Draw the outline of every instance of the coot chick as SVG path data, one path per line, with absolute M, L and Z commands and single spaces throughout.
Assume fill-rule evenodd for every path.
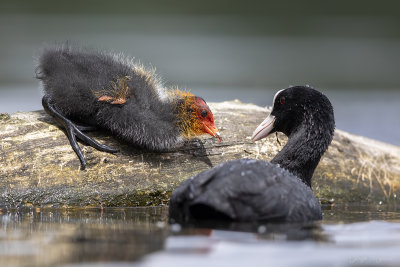
M 170 201 L 169 214 L 171 222 L 183 222 L 197 220 L 260 221 L 298 222 L 322 219 L 320 204 L 311 191 L 311 179 L 314 171 L 321 157 L 328 147 L 333 137 L 335 125 L 332 105 L 326 96 L 314 89 L 302 86 L 295 86 L 277 92 L 273 100 L 273 107 L 271 113 L 257 128 L 253 133 L 252 140 L 259 140 L 274 132 L 282 132 L 288 136 L 288 142 L 280 152 L 269 162 L 250 159 L 233 160 L 219 165 L 212 169 L 203 172 L 183 182 L 172 194 Z
M 119 150 L 98 143 L 82 132 L 99 128 L 106 129 L 116 136 L 139 147 L 155 151 L 163 151 L 181 146 L 185 140 L 207 133 L 221 140 L 214 122 L 213 114 L 204 100 L 188 92 L 177 89 L 166 89 L 154 71 L 145 69 L 141 64 L 136 63 L 130 58 L 119 55 L 66 46 L 46 48 L 39 58 L 36 77 L 42 81 L 45 94 L 42 100 L 43 108 L 60 123 L 66 130 L 66 134 L 74 151 L 80 160 L 82 169 L 85 169 L 86 163 L 80 148 L 77 143 L 76 138 L 99 150 L 113 153 Z

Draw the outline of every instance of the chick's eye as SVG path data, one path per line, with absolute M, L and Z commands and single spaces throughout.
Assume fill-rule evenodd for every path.
M 281 97 L 280 100 L 280 104 L 283 105 L 285 104 L 285 97 Z
M 201 115 L 202 117 L 206 117 L 207 115 L 207 111 L 206 110 L 202 110 Z

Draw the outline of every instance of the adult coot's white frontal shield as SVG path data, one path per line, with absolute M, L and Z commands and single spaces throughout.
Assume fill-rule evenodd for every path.
M 276 117 L 270 114 L 254 131 L 251 139 L 254 141 L 256 141 L 268 136 L 271 132 L 274 126 L 275 118 Z
M 271 115 L 272 111 L 271 109 L 271 112 L 269 116 L 257 127 L 253 133 L 252 137 L 252 141 L 256 141 L 266 137 L 270 134 L 273 128 L 274 128 L 275 116 Z M 282 91 L 287 90 L 285 89 L 281 89 L 275 94 L 273 99 L 272 104 L 274 106 L 276 98 Z

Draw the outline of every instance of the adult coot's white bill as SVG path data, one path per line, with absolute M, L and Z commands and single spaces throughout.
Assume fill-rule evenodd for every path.
M 192 220 L 211 219 L 241 221 L 272 221 L 297 222 L 322 219 L 320 204 L 311 191 L 311 181 L 313 173 L 323 154 L 327 149 L 333 137 L 335 125 L 332 105 L 326 96 L 314 89 L 302 86 L 295 86 L 277 92 L 274 98 L 272 112 L 255 130 L 252 137 L 255 141 L 263 138 L 276 131 L 282 132 L 288 136 L 288 142 L 280 152 L 269 162 L 248 159 L 234 160 L 219 165 L 212 169 L 203 172 L 183 182 L 173 193 L 170 200 L 169 214 L 171 221 L 179 222 Z

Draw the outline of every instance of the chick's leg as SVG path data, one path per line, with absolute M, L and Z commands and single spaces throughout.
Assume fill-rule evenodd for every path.
M 94 126 L 88 126 L 78 125 L 74 125 L 82 132 L 90 131 L 94 131 L 98 130 L 98 128 Z
M 98 150 L 111 153 L 115 153 L 119 151 L 119 150 L 101 144 L 97 142 L 82 132 L 83 131 L 93 130 L 94 128 L 91 126 L 79 126 L 75 125 L 72 121 L 66 118 L 66 117 L 56 110 L 55 106 L 51 103 L 51 99 L 49 95 L 45 95 L 42 99 L 42 104 L 46 112 L 56 119 L 66 130 L 66 134 L 72 147 L 74 151 L 77 155 L 80 161 L 81 165 L 81 169 L 84 170 L 86 166 L 86 161 L 80 148 L 77 142 L 76 137 L 91 146 Z

